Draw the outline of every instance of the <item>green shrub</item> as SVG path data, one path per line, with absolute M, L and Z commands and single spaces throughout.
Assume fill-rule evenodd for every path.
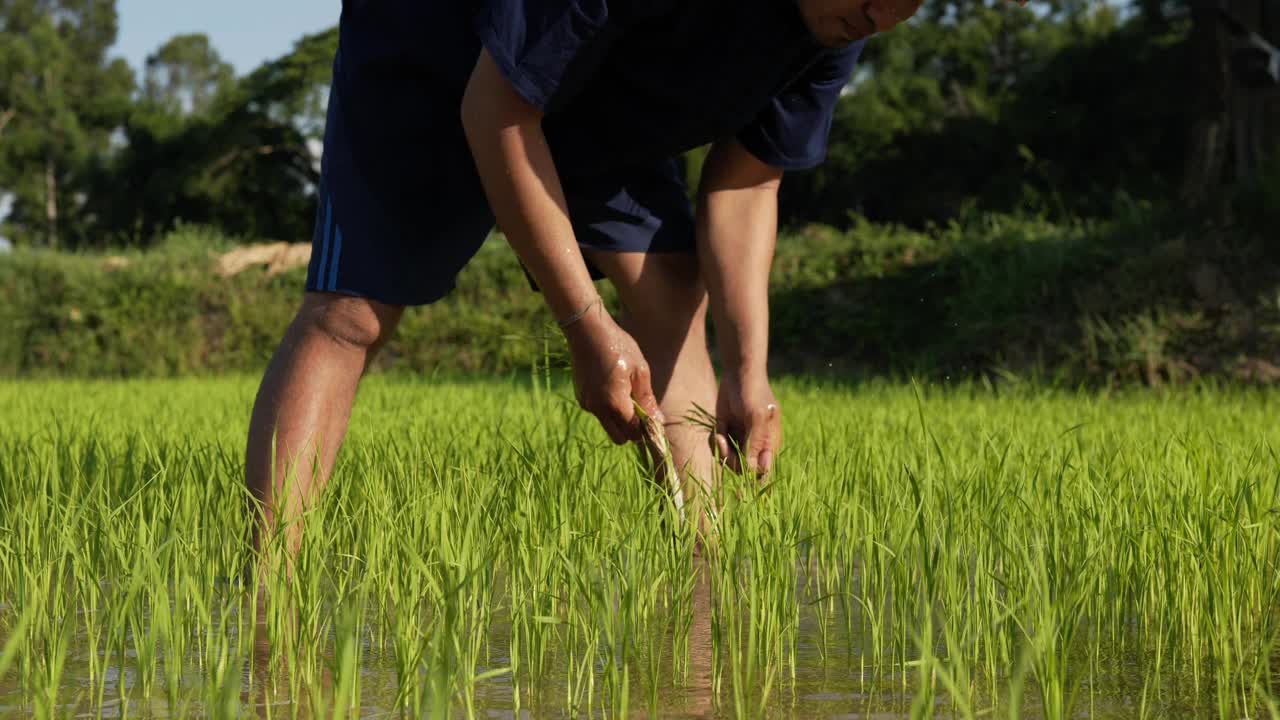
M 1042 219 L 971 212 L 945 226 L 918 231 L 857 220 L 847 232 L 816 225 L 780 237 L 772 278 L 771 362 L 774 373 L 817 373 L 839 377 L 913 374 L 956 377 L 1030 372 L 1071 382 L 1177 381 L 1202 375 L 1280 376 L 1280 250 L 1241 223 L 1229 232 L 1182 225 L 1137 203 L 1121 204 L 1115 220 L 1056 224 Z M 305 269 L 298 268 L 273 277 L 258 267 L 224 279 L 214 271 L 217 255 L 235 245 L 209 231 L 187 227 L 164 239 L 157 250 L 117 256 L 20 251 L 0 259 L 0 321 L 12 331 L 0 333 L 0 375 L 114 377 L 261 372 L 301 300 Z M 374 367 L 423 373 L 529 372 L 546 361 L 564 366 L 564 347 L 546 309 L 503 240 L 492 238 L 459 277 L 458 289 L 441 303 L 409 311 Z M 600 284 L 607 301 L 617 305 L 607 283 Z

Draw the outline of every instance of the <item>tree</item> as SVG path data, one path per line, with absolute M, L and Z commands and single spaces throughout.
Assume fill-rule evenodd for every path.
M 1255 84 L 1259 78 L 1250 78 L 1243 64 L 1233 63 L 1230 111 L 1232 119 L 1235 177 L 1236 182 L 1244 182 L 1257 175 L 1269 161 L 1275 160 L 1274 154 L 1280 146 L 1280 95 L 1277 91 L 1277 83 L 1280 79 L 1268 73 L 1260 84 Z M 1255 34 L 1272 47 L 1279 44 L 1275 28 L 1275 16 L 1280 10 L 1280 4 L 1273 0 L 1240 0 L 1232 4 L 1235 16 L 1250 34 Z M 1234 36 L 1231 44 L 1233 60 L 1256 56 L 1248 54 L 1258 49 L 1251 46 L 1248 37 Z M 1267 60 L 1272 63 L 1274 59 L 1268 55 Z
M 332 78 L 332 66 L 338 43 L 338 28 L 334 27 L 318 33 L 302 37 L 289 53 L 256 69 L 246 80 L 245 87 L 251 102 L 276 121 L 291 124 L 297 128 L 308 141 L 317 142 L 323 139 L 329 88 Z
M 837 108 L 826 165 L 790 179 L 783 186 L 782 209 L 785 221 L 847 223 L 850 210 L 874 220 L 921 225 L 950 218 L 975 201 L 993 209 L 1051 202 L 1051 159 L 1058 145 L 1046 131 L 1061 126 L 1077 135 L 1083 127 L 1065 117 L 1064 105 L 1075 114 L 1088 103 L 1126 97 L 1127 88 L 1102 98 L 1086 81 L 1065 87 L 1075 75 L 1114 74 L 1114 67 L 1068 65 L 1060 60 L 1071 52 L 1073 61 L 1090 60 L 1089 53 L 1114 32 L 1117 20 L 1108 8 L 1092 9 L 1079 2 L 1062 2 L 1032 11 L 1002 0 L 929 0 L 915 19 L 868 43 L 858 75 Z M 1072 170 L 1083 166 L 1090 153 L 1068 155 Z M 1034 95 L 1036 107 L 1025 102 Z
M 309 238 L 313 216 L 313 190 L 319 178 L 315 152 L 324 130 L 324 112 L 337 38 L 337 29 L 301 39 L 290 54 L 264 64 L 245 78 L 221 84 L 215 93 L 209 80 L 218 74 L 195 69 L 216 67 L 216 51 L 190 36 L 173 39 L 155 56 L 173 59 L 162 75 L 166 81 L 176 76 L 184 81 L 173 85 L 154 81 L 152 98 L 136 107 L 123 131 L 127 145 L 102 176 L 91 204 L 113 234 L 145 243 L 180 220 L 214 225 L 228 233 L 254 238 L 269 237 L 293 240 Z M 202 102 L 185 102 L 194 96 L 193 83 L 208 93 Z
M 134 75 L 123 60 L 107 60 L 106 51 L 115 42 L 117 23 L 114 0 L 0 0 L 0 129 L 0 192 L 11 192 L 15 199 L 9 224 L 17 240 L 54 246 L 82 241 L 92 220 L 84 213 L 87 177 L 96 158 L 107 150 L 112 135 L 127 115 Z
M 1195 114 L 1195 121 L 1188 139 L 1181 194 L 1183 201 L 1193 208 L 1220 194 L 1218 190 L 1232 181 L 1239 183 L 1249 180 L 1280 151 L 1280 94 L 1275 86 L 1253 87 L 1232 63 L 1233 56 L 1245 46 L 1244 38 L 1230 38 L 1224 25 L 1223 10 L 1244 28 L 1258 34 L 1273 45 L 1279 44 L 1276 25 L 1280 4 L 1275 0 L 1192 0 L 1190 7 L 1192 28 L 1187 45 L 1194 59 L 1194 72 L 1190 79 L 1189 102 Z
M 143 99 L 181 115 L 207 112 L 218 95 L 231 89 L 235 80 L 235 74 L 231 65 L 223 61 L 205 34 L 185 34 L 173 37 L 146 58 L 143 89 Z
M 1051 217 L 1107 215 L 1130 202 L 1173 203 L 1188 177 L 1188 137 L 1201 137 L 1201 176 L 1216 178 L 1237 164 L 1231 144 L 1235 126 L 1223 118 L 1228 100 L 1212 91 L 1228 81 L 1226 66 L 1198 57 L 1191 20 L 1177 9 L 1178 0 L 1150 0 L 1123 14 L 1116 4 L 1063 3 L 1056 9 L 1036 2 L 1024 10 L 1001 0 L 928 0 L 918 18 L 869 43 L 861 70 L 837 108 L 827 163 L 815 171 L 792 176 L 783 186 L 782 213 L 788 223 L 818 220 L 844 225 L 850 210 L 874 221 L 920 226 L 951 221 L 970 209 L 1042 213 Z M 1273 147 L 1280 136 L 1273 117 L 1268 129 L 1245 136 Z M 1188 183 L 1207 192 L 1217 190 L 1219 179 Z M 1276 4 L 1279 0 L 1232 0 Z

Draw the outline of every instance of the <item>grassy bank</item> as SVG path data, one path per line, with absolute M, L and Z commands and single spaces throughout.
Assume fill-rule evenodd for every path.
M 927 232 L 861 224 L 844 233 L 818 226 L 783 235 L 772 280 L 773 369 L 779 373 L 830 373 L 841 377 L 896 376 L 972 377 L 1011 373 L 1075 383 L 1179 383 L 1206 376 L 1263 384 L 1280 380 L 1280 246 L 1268 239 L 1266 219 L 1210 230 L 1140 208 L 1129 208 L 1112 220 L 1057 224 L 1031 218 L 979 214 Z M 304 269 L 274 275 L 257 266 L 226 279 L 214 272 L 217 256 L 236 247 L 227 239 L 198 229 L 183 229 L 151 252 L 106 256 L 20 252 L 0 258 L 0 322 L 14 331 L 0 334 L 0 375 L 130 377 L 261 371 L 298 303 Z M 377 367 L 423 373 L 524 371 L 561 351 L 561 341 L 509 249 L 494 237 L 461 276 L 457 291 L 440 304 L 410 312 Z
M 730 482 L 703 575 L 695 573 L 688 540 L 630 452 L 612 447 L 590 419 L 572 409 L 570 389 L 515 382 L 432 383 L 376 378 L 364 389 L 330 492 L 309 516 L 296 580 L 265 575 L 282 603 L 260 609 L 232 579 L 243 565 L 248 521 L 239 461 L 255 377 L 219 380 L 0 383 L 0 715 L 323 716 L 374 715 L 531 716 L 848 717 L 1228 718 L 1273 716 L 1280 544 L 1274 450 L 1279 442 L 1272 391 L 1084 394 L 984 390 L 978 386 L 923 390 L 885 385 L 835 390 L 804 382 L 780 382 L 789 440 L 767 493 Z

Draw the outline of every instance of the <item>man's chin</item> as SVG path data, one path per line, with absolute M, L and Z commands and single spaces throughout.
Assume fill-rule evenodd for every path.
M 844 34 L 840 34 L 818 39 L 819 44 L 826 48 L 836 50 L 843 49 L 858 41 L 870 36 L 870 34 L 865 34 L 860 37 L 853 37 Z
M 838 49 L 844 46 L 849 42 L 843 33 L 822 32 L 820 33 L 811 33 L 815 41 L 822 47 L 830 49 Z
M 861 32 L 847 25 L 839 29 L 828 30 L 820 34 L 816 38 L 820 45 L 832 49 L 842 49 L 852 44 L 868 37 L 873 33 Z
M 818 45 L 830 49 L 842 49 L 873 34 L 869 32 L 859 32 L 860 28 L 846 22 L 829 22 L 819 23 L 805 20 L 811 36 Z

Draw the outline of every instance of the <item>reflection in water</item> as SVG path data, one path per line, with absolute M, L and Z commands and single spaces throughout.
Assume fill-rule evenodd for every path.
M 241 678 L 240 711 L 265 720 L 294 716 L 295 704 L 298 718 L 331 716 L 335 699 L 333 677 L 327 657 L 322 659 L 317 687 L 307 687 L 305 669 L 289 667 L 288 658 L 292 655 L 284 644 L 300 642 L 297 632 L 299 617 L 295 608 L 286 607 L 270 608 L 267 590 L 260 588 L 254 599 L 255 609 L 252 625 L 252 637 Z M 279 613 L 280 617 L 273 619 L 276 625 L 274 638 L 270 610 Z M 385 709 L 391 709 L 389 700 Z M 320 711 L 315 707 L 318 700 Z
M 700 553 L 695 557 L 694 566 L 696 576 L 691 607 L 692 618 L 689 634 L 689 670 L 687 692 L 688 718 L 710 718 L 714 716 L 713 658 L 710 570 L 704 555 Z
M 275 618 L 262 594 L 253 602 L 245 602 L 229 627 L 229 643 L 237 660 L 230 696 L 224 700 L 209 686 L 219 683 L 193 654 L 190 672 L 184 674 L 184 705 L 173 712 L 158 698 L 143 702 L 131 678 L 137 656 L 128 656 L 125 667 L 108 667 L 105 672 L 114 679 L 108 685 L 105 712 L 123 712 L 118 701 L 111 701 L 117 687 L 129 700 L 129 715 L 139 710 L 152 717 L 231 716 L 264 718 L 333 717 L 335 696 L 346 697 L 346 689 L 336 693 L 331 654 L 314 658 L 299 668 L 284 663 L 298 652 L 278 643 L 299 643 L 294 611 Z M 864 638 L 845 638 L 835 629 L 820 651 L 820 632 L 813 605 L 802 612 L 794 678 L 775 688 L 766 711 L 771 717 L 904 719 L 910 716 L 913 674 L 885 673 L 879 682 L 864 684 L 856 652 Z M 716 694 L 715 682 L 714 612 L 708 561 L 699 556 L 693 563 L 695 574 L 689 608 L 687 672 L 678 679 L 668 672 L 659 686 L 657 717 L 699 719 L 735 716 L 730 686 Z M 1138 649 L 1117 650 L 1113 671 L 1081 689 L 1089 697 L 1087 713 L 1094 718 L 1133 718 L 1135 702 L 1147 702 L 1151 717 L 1206 717 L 1215 715 L 1189 688 L 1189 679 L 1169 671 L 1154 681 Z M 572 717 L 565 703 L 565 656 L 552 653 L 547 660 L 548 673 L 535 688 L 522 684 L 519 690 L 505 674 L 478 682 L 471 693 L 477 718 Z M 375 649 L 368 638 L 373 625 L 365 627 L 357 697 L 359 717 L 389 717 L 402 715 L 396 706 L 397 678 L 393 653 Z M 502 618 L 489 627 L 491 654 L 488 667 L 507 665 L 511 639 L 510 625 Z M 8 679 L 0 679 L 0 716 L 27 715 L 31 707 L 22 705 L 21 690 Z M 63 680 L 68 689 L 88 687 L 86 656 L 74 649 Z M 1030 720 L 1047 716 L 1032 682 L 1024 690 L 1022 716 Z M 87 693 L 68 692 L 78 703 L 59 708 L 58 715 L 97 714 Z M 632 715 L 646 718 L 649 714 L 632 674 Z M 947 701 L 941 694 L 935 707 L 938 716 L 950 716 Z M 456 715 L 464 716 L 463 698 L 454 697 Z M 596 676 L 595 693 L 603 692 L 602 678 Z M 589 717 L 600 717 L 598 698 Z M 325 653 L 332 653 L 332 642 L 326 642 Z M 992 716 L 1005 717 L 1005 707 Z M 406 716 L 418 716 L 410 707 Z
M 252 653 L 246 665 L 246 677 L 242 683 L 243 691 L 241 701 L 242 707 L 251 708 L 255 717 L 267 718 L 271 716 L 271 700 L 274 693 L 272 686 L 271 657 L 271 644 L 267 624 L 265 592 L 259 591 L 256 595 L 255 602 L 257 606 L 254 620 Z M 283 655 L 280 660 L 281 666 L 276 677 L 283 677 L 288 669 L 283 667 L 284 661 Z
M 266 591 L 260 588 L 255 595 L 255 609 L 251 655 L 245 664 L 245 673 L 242 679 L 241 707 L 251 709 L 253 716 L 261 718 L 270 718 L 272 714 L 272 697 L 276 694 L 273 685 L 271 642 L 267 619 Z M 287 671 L 283 654 L 279 661 L 281 665 L 274 674 L 277 678 L 285 678 Z

